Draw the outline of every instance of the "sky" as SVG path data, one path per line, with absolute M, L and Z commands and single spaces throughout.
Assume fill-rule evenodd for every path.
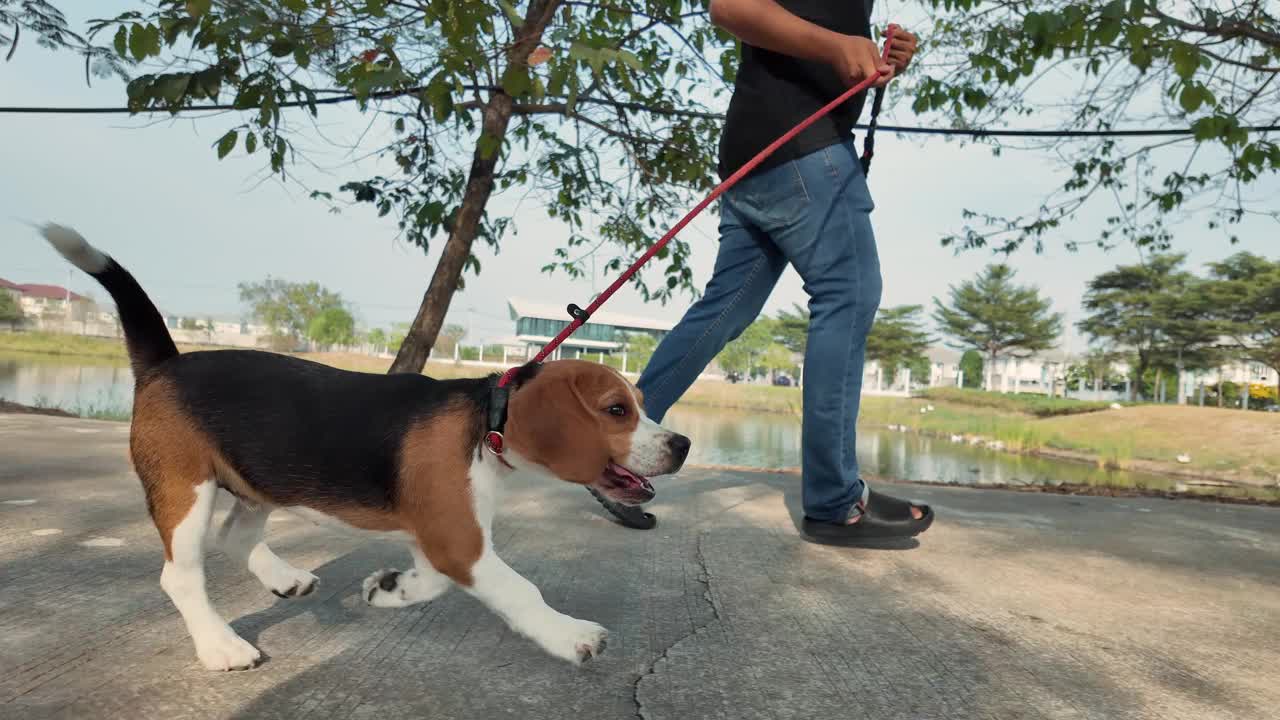
M 264 178 L 262 154 L 246 157 L 238 151 L 220 162 L 211 146 L 237 119 L 230 115 L 171 120 L 167 116 L 69 115 L 0 115 L 5 140 L 0 168 L 0 277 L 18 282 L 69 284 L 74 291 L 102 293 L 86 275 L 74 273 L 23 221 L 70 224 L 130 269 L 166 313 L 237 317 L 244 314 L 236 284 L 272 276 L 298 281 L 316 281 L 345 296 L 364 328 L 411 320 L 432 273 L 442 238 L 429 254 L 397 240 L 394 221 L 361 207 L 333 214 L 296 184 Z M 972 277 L 996 257 L 986 251 L 955 252 L 940 245 L 940 238 L 963 227 L 963 208 L 1013 215 L 1034 208 L 1061 183 L 1059 160 L 1040 152 L 1007 150 L 996 158 L 989 148 L 936 138 L 908 139 L 884 133 L 877 137 L 877 154 L 870 183 L 877 207 L 873 215 L 884 277 L 883 305 L 930 304 L 953 284 Z M 480 247 L 482 269 L 453 300 L 448 320 L 469 327 L 468 343 L 495 340 L 513 334 L 505 298 L 518 295 L 556 304 L 585 303 L 613 279 L 602 274 L 578 281 L 538 272 L 564 240 L 565 231 L 539 208 L 502 195 L 490 204 L 490 213 L 514 216 L 520 234 L 506 238 L 499 255 Z M 1021 282 L 1037 285 L 1071 324 L 1080 319 L 1080 302 L 1087 280 L 1112 266 L 1140 259 L 1135 248 L 1064 250 L 1063 240 L 1092 240 L 1108 207 L 1101 204 L 1046 240 L 1046 252 L 1019 251 L 1007 259 Z M 120 106 L 126 100 L 122 82 L 98 78 L 86 87 L 82 59 L 67 53 L 52 53 L 27 40 L 8 63 L 0 63 L 0 106 Z M 1177 227 L 1176 249 L 1189 252 L 1193 268 L 1244 249 L 1275 256 L 1280 229 L 1270 220 L 1247 220 L 1238 230 L 1242 242 L 1234 246 L 1196 220 Z M 367 177 L 376 165 L 328 148 L 311 154 L 320 167 L 297 166 L 290 170 L 306 186 L 335 191 L 344 180 Z M 681 234 L 693 247 L 692 265 L 700 286 L 709 276 L 716 253 L 716 217 L 708 211 Z M 609 310 L 676 321 L 692 301 L 683 294 L 667 305 L 645 304 L 638 292 L 626 287 L 610 301 Z M 327 138 L 356 140 L 370 123 L 351 106 L 323 107 L 317 125 Z M 766 313 L 806 301 L 798 276 L 788 270 L 766 308 Z M 74 22 L 130 3 L 59 2 Z M 917 124 L 903 99 L 882 118 L 883 123 Z M 1259 191 L 1280 197 L 1280 184 L 1272 178 Z M 1068 350 L 1084 346 L 1073 330 L 1064 339 Z

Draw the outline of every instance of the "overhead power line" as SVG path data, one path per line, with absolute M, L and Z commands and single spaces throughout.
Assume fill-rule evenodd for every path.
M 877 127 L 883 131 L 897 133 L 980 138 L 987 137 L 1038 137 L 1055 138 L 1191 136 L 1195 131 L 1191 128 L 1116 129 L 1102 130 L 1047 129 L 985 129 L 945 128 L 881 124 Z M 14 106 L 0 108 L 0 114 L 61 115 L 134 114 L 128 107 L 105 106 L 95 107 L 65 107 Z M 581 98 L 578 103 L 602 104 L 669 115 L 717 119 L 723 118 L 722 114 L 647 107 L 641 104 Z M 341 104 L 357 101 L 356 95 L 342 94 L 308 101 L 289 101 L 278 104 L 283 108 L 291 108 Z M 231 104 L 213 104 L 178 108 L 176 113 L 244 111 Z M 418 93 L 422 88 L 371 94 L 370 99 L 388 99 Z M 1244 126 L 1246 132 L 1269 132 L 1280 131 L 1280 125 Z M 136 114 L 171 114 L 167 109 L 145 109 Z M 866 124 L 857 124 L 855 128 L 866 129 Z
M 887 132 L 897 132 L 911 134 L 980 137 L 1045 137 L 1049 138 L 1090 137 L 1145 137 L 1168 136 L 1190 136 L 1196 132 L 1191 128 L 1096 130 L 1076 130 L 1068 129 L 1046 130 L 1035 130 L 1003 129 L 997 130 L 973 129 L 937 128 L 878 124 L 878 129 Z M 1265 126 L 1248 126 L 1241 129 L 1249 132 L 1280 131 L 1280 125 L 1267 125 Z M 854 126 L 864 130 L 867 125 L 859 124 Z

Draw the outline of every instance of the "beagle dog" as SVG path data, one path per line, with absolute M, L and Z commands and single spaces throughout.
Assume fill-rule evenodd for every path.
M 223 548 L 280 598 L 296 598 L 312 592 L 319 579 L 276 556 L 263 540 L 267 515 L 279 508 L 319 521 L 400 539 L 410 547 L 413 569 L 375 571 L 363 584 L 364 601 L 379 607 L 401 607 L 433 600 L 455 584 L 478 598 L 514 629 L 556 657 L 576 665 L 604 651 L 607 632 L 602 626 L 558 612 L 545 603 L 538 589 L 499 558 L 492 545 L 491 523 L 503 479 L 519 470 L 589 486 L 624 504 L 640 504 L 655 496 L 648 477 L 678 472 L 689 452 L 690 440 L 647 419 L 639 390 L 606 366 L 573 360 L 521 367 L 507 387 L 499 388 L 496 377 L 442 381 L 415 374 L 379 375 L 344 371 L 300 359 L 266 352 L 231 350 L 179 354 L 158 310 L 130 273 L 70 228 L 46 224 L 42 235 L 70 262 L 96 278 L 117 304 L 136 385 L 129 450 L 166 557 L 159 583 L 182 615 L 202 664 L 213 670 L 249 669 L 261 661 L 259 650 L 236 634 L 210 603 L 203 570 L 204 542 L 219 487 L 237 498 L 218 535 Z

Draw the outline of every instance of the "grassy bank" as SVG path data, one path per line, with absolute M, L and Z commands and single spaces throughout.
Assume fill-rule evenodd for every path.
M 893 425 L 917 432 L 994 446 L 1013 452 L 1030 452 L 1092 462 L 1104 467 L 1213 478 L 1256 484 L 1274 484 L 1280 477 L 1280 414 L 1169 405 L 1132 405 L 1120 409 L 1080 407 L 1076 412 L 1057 411 L 1045 417 L 1009 406 L 997 408 L 965 398 L 935 396 L 918 399 L 869 398 L 863 405 L 862 422 L 882 427 Z M 920 412 L 932 406 L 932 412 Z
M 39 332 L 0 332 L 0 351 L 38 354 L 43 355 L 117 360 L 127 363 L 127 355 L 123 341 L 117 339 Z M 181 351 L 187 351 L 217 348 L 178 344 Z

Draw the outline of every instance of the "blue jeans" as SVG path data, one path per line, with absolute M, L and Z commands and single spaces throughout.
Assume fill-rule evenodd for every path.
M 874 206 L 852 141 L 827 147 L 745 179 L 723 195 L 719 249 L 714 272 L 703 294 L 657 348 L 637 384 L 644 393 L 647 414 L 658 422 L 720 351 L 757 318 L 788 262 L 797 269 L 809 298 L 810 317 L 803 372 L 802 472 L 804 512 L 816 521 L 842 522 L 864 493 L 855 451 L 855 423 L 858 415 L 866 339 L 880 303 L 882 284 L 878 254 L 869 215 Z

